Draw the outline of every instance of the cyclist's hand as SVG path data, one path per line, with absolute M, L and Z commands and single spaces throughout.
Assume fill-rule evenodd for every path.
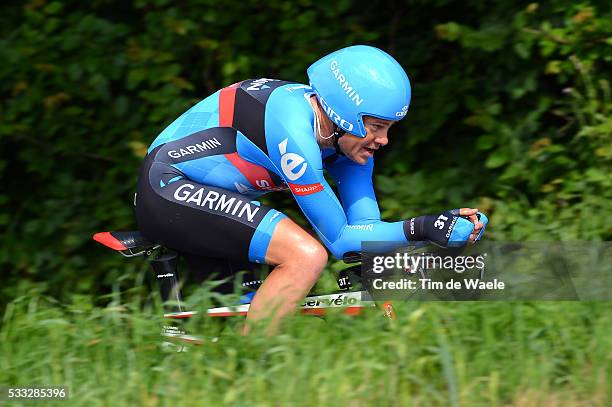
M 462 208 L 443 212 L 437 215 L 426 215 L 410 219 L 404 222 L 404 232 L 408 240 L 413 242 L 418 241 L 429 241 L 443 247 L 450 247 L 463 246 L 469 242 L 474 242 L 479 240 L 488 221 L 485 215 L 472 208 Z
M 463 208 L 459 209 L 459 215 L 460 215 L 465 217 L 474 224 L 474 228 L 472 232 L 469 237 L 468 241 L 475 242 L 479 236 L 480 232 L 484 227 L 484 223 L 479 220 L 478 213 L 478 209 L 468 208 Z

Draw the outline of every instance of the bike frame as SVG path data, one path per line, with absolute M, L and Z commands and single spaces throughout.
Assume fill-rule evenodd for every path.
M 128 232 L 102 232 L 94 235 L 94 240 L 118 252 L 128 258 L 142 256 L 148 260 L 157 279 L 164 308 L 164 319 L 177 321 L 184 320 L 198 314 L 198 311 L 185 311 L 181 291 L 181 283 L 178 271 L 178 259 L 180 254 L 166 249 L 162 246 L 148 241 L 137 231 Z M 339 291 L 329 294 L 307 296 L 300 307 L 300 312 L 305 315 L 323 316 L 331 310 L 341 310 L 344 314 L 352 316 L 359 315 L 367 309 L 375 308 L 379 306 L 367 291 L 350 291 L 352 287 L 349 274 L 358 275 L 357 271 L 361 267 L 355 263 L 361 263 L 361 253 L 352 252 L 344 256 L 344 262 L 352 265 L 341 271 L 338 279 Z M 232 306 L 210 308 L 206 312 L 207 316 L 214 317 L 232 317 L 245 316 L 249 311 L 250 303 Z M 167 325 L 162 328 L 162 336 L 192 343 L 200 343 L 199 338 L 187 335 L 185 331 L 179 327 Z M 380 306 L 388 318 L 395 319 L 395 314 L 391 302 L 385 302 Z

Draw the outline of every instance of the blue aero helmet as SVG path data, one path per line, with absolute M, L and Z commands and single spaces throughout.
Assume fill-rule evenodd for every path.
M 311 65 L 307 71 L 311 86 L 328 117 L 343 131 L 365 138 L 366 132 L 363 120 L 364 115 L 395 121 L 405 117 L 410 103 L 411 95 L 411 88 L 408 76 L 399 63 L 391 56 L 378 48 L 362 45 L 357 45 L 344 48 L 328 54 Z

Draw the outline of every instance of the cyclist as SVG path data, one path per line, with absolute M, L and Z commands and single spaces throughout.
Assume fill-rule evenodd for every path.
M 483 225 L 476 216 L 477 209 L 465 208 L 393 222 L 382 222 L 372 183 L 373 157 L 378 149 L 388 144 L 388 128 L 406 116 L 411 96 L 410 82 L 404 70 L 394 58 L 378 48 L 360 45 L 340 49 L 313 63 L 307 70 L 310 85 L 265 78 L 242 81 L 222 89 L 193 106 L 162 131 L 149 148 L 138 182 L 136 205 L 136 215 L 140 230 L 148 238 L 178 251 L 198 256 L 231 259 L 274 266 L 252 300 L 247 322 L 271 316 L 273 330 L 282 316 L 293 311 L 318 279 L 328 260 L 326 248 L 338 259 L 349 251 L 358 251 L 362 241 L 390 241 L 402 246 L 411 241 L 432 241 L 443 246 L 477 240 Z M 323 244 L 282 213 L 255 200 L 266 192 L 289 189 Z M 339 199 L 324 178 L 324 169 L 335 182 Z

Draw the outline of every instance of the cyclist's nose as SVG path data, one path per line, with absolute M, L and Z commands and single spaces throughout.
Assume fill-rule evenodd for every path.
M 379 144 L 382 147 L 386 146 L 388 143 L 388 141 L 387 132 L 385 131 L 375 137 L 375 142 Z

